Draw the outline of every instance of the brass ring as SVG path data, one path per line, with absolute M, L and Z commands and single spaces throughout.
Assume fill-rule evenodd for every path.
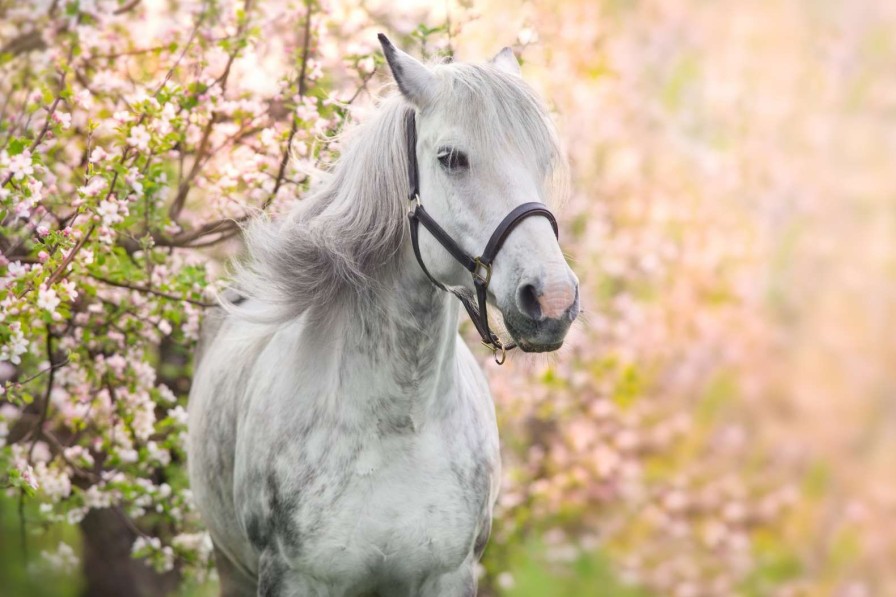
M 500 352 L 500 358 L 499 356 L 497 347 L 493 349 L 493 354 L 495 361 L 498 365 L 503 365 L 506 360 L 506 349 L 502 342 L 499 344 Z

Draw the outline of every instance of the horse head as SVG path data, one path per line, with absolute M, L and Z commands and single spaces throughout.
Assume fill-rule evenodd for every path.
M 483 301 L 501 311 L 507 330 L 518 346 L 529 353 L 558 350 L 579 311 L 578 280 L 564 259 L 553 227 L 553 218 L 544 206 L 558 178 L 564 178 L 565 166 L 554 129 L 540 100 L 522 78 L 519 65 L 511 49 L 505 48 L 486 64 L 450 63 L 427 65 L 394 47 L 384 35 L 379 37 L 399 90 L 413 109 L 414 144 L 408 151 L 413 161 L 411 179 L 429 216 L 443 229 L 446 238 L 420 231 L 417 257 L 434 282 L 460 295 L 462 288 L 470 296 L 482 291 Z M 457 255 L 452 243 L 462 256 L 479 256 L 497 233 L 503 231 L 500 247 L 487 265 Z M 507 216 L 524 211 L 523 217 Z

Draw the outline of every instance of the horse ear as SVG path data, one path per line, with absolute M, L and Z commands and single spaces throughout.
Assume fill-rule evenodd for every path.
M 510 47 L 504 47 L 491 59 L 490 63 L 506 73 L 518 76 L 521 76 L 521 72 L 518 60 Z
M 380 33 L 378 37 L 395 80 L 401 92 L 408 100 L 419 108 L 424 107 L 431 99 L 436 86 L 436 80 L 434 74 L 421 62 L 395 47 L 385 35 Z

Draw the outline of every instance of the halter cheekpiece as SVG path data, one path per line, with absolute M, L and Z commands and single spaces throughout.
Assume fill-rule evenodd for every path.
M 410 110 L 406 118 L 406 134 L 408 161 L 409 199 L 412 203 L 408 213 L 411 237 L 414 253 L 422 270 L 435 286 L 456 296 L 461 302 L 481 337 L 483 344 L 492 350 L 496 361 L 499 365 L 504 363 L 507 351 L 517 347 L 515 343 L 504 343 L 489 327 L 487 311 L 487 294 L 493 260 L 511 231 L 524 219 L 533 216 L 542 216 L 548 219 L 556 235 L 558 235 L 558 225 L 553 215 L 542 203 L 531 202 L 520 205 L 512 210 L 499 224 L 492 234 L 480 256 L 472 257 L 462 249 L 440 225 L 430 216 L 421 203 L 419 193 L 419 174 L 416 153 L 417 138 L 415 112 Z M 419 246 L 418 224 L 423 225 L 442 246 L 466 269 L 471 273 L 476 292 L 477 304 L 468 296 L 451 287 L 447 287 L 432 276 L 423 261 Z

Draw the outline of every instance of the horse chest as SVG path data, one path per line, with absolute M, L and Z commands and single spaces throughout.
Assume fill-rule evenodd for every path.
M 309 364 L 302 361 L 303 371 L 268 378 L 273 385 L 254 396 L 242 423 L 235 468 L 234 499 L 240 528 L 256 557 L 273 555 L 287 570 L 346 589 L 346 595 L 376 587 L 412 584 L 423 576 L 472 567 L 474 546 L 484 544 L 489 526 L 496 481 L 500 468 L 494 414 L 484 381 L 468 353 L 463 351 L 464 367 L 438 398 L 402 401 L 401 387 L 392 392 L 374 377 L 361 387 L 353 377 L 343 378 L 337 391 L 322 382 L 321 367 L 314 376 Z M 289 400 L 273 403 L 267 396 L 285 394 L 297 386 L 303 391 Z M 355 374 L 361 367 L 345 368 Z
M 366 576 L 390 578 L 412 578 L 423 570 L 456 569 L 467 559 L 482 527 L 488 523 L 492 466 L 489 457 L 464 448 L 463 443 L 444 437 L 439 429 L 382 438 L 370 438 L 359 446 L 325 441 L 331 434 L 321 433 L 319 437 L 310 437 L 306 447 L 316 452 L 313 479 L 300 467 L 295 470 L 297 477 L 311 480 L 298 493 L 299 498 L 288 515 L 298 537 L 292 546 L 280 543 L 285 555 L 295 566 L 322 577 L 357 578 L 359 582 Z

